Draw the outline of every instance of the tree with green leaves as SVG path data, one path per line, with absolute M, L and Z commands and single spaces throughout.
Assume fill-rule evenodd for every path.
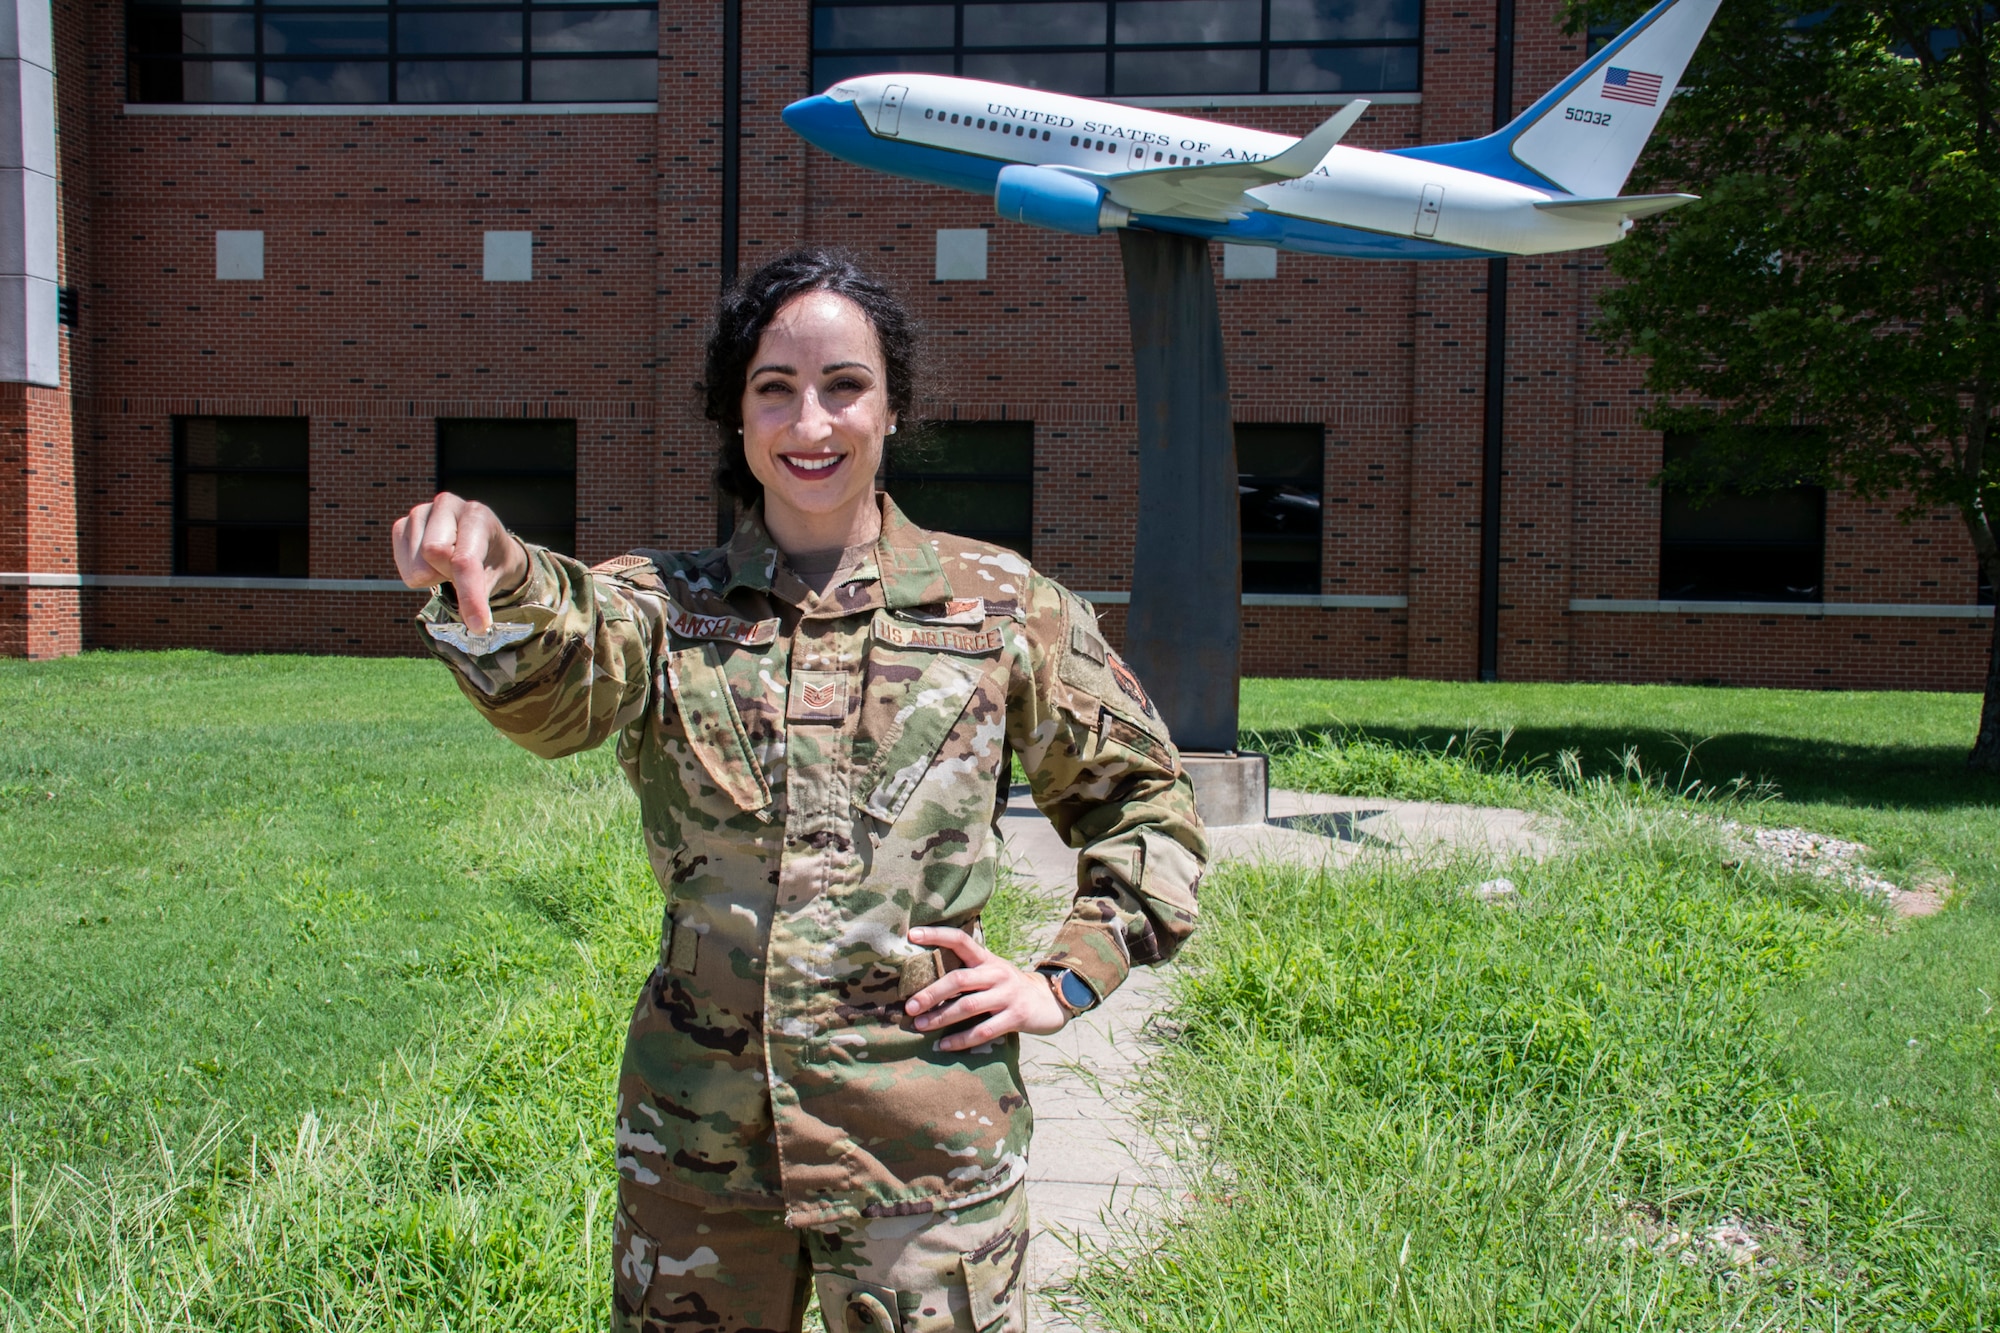
M 1958 514 L 1989 583 L 2000 587 L 2000 128 L 1995 5 L 1943 0 L 1860 0 L 1806 13 L 1784 0 L 1727 0 L 1627 191 L 1687 188 L 1704 200 L 1644 225 L 1612 252 L 1612 270 L 1626 281 L 1603 300 L 1603 333 L 1645 360 L 1651 427 L 1700 435 L 1703 448 L 1666 469 L 1666 481 L 1698 491 L 1726 484 L 1755 489 L 1813 481 L 1897 504 L 1904 521 L 1945 508 Z M 1977 770 L 2000 773 L 2000 618 L 1996 620 L 1979 731 L 1968 761 Z

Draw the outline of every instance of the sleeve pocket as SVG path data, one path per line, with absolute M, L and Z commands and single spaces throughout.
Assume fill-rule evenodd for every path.
M 1025 1228 L 1007 1228 L 997 1243 L 960 1255 L 972 1324 L 979 1333 L 1025 1333 L 1025 1265 L 1027 1234 Z

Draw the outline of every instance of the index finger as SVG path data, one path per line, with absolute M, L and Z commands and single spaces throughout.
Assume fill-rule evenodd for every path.
M 950 927 L 914 927 L 907 933 L 911 942 L 924 945 L 940 946 L 952 949 L 967 966 L 975 966 L 992 959 L 994 955 L 965 931 Z
M 482 633 L 492 628 L 489 596 L 495 573 L 487 568 L 486 559 L 489 543 L 489 533 L 486 524 L 472 523 L 459 526 L 451 562 L 453 582 L 463 623 L 473 632 Z

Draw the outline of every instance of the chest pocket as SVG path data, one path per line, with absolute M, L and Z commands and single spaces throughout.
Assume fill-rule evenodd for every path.
M 946 652 L 933 652 L 918 678 L 911 683 L 878 746 L 873 760 L 854 787 L 862 812 L 893 825 L 930 768 L 935 757 L 960 720 L 986 673 L 994 667 L 992 658 L 968 657 Z
M 769 788 L 758 764 L 720 660 L 718 644 L 711 640 L 669 650 L 665 655 L 669 685 L 689 743 L 709 779 L 742 811 L 762 811 L 772 803 Z

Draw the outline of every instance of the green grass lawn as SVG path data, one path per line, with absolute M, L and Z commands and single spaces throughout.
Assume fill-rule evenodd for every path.
M 1171 1018 L 1181 1031 L 1156 1070 L 1161 1108 L 1202 1135 L 1227 1186 L 1207 1189 L 1138 1264 L 1092 1270 L 1078 1288 L 1120 1329 L 1985 1329 L 2000 1318 L 2000 785 L 1963 770 L 1978 700 L 1959 696 L 1266 680 L 1245 685 L 1245 717 L 1285 785 L 1363 795 L 1530 805 L 1564 817 L 1572 838 L 1550 862 L 1512 866 L 1518 898 L 1498 908 L 1465 893 L 1489 867 L 1382 863 L 1334 873 L 1232 869 L 1213 877 Z M 1903 881 L 1950 874 L 1957 896 L 1941 916 L 1898 924 L 1864 901 L 1749 863 L 1690 813 L 1806 827 L 1868 841 L 1874 863 Z
M 1244 700 L 1287 781 L 1364 791 L 1547 804 L 1602 835 L 1522 880 L 1518 909 L 1473 908 L 1456 890 L 1472 866 L 1314 876 L 1214 875 L 1181 993 L 1180 1115 L 1207 1135 L 1235 1180 L 1140 1264 L 1092 1281 L 1115 1324 L 1131 1328 L 1424 1327 L 1980 1327 L 1995 1303 L 1996 1026 L 1996 791 L 1955 770 L 1973 715 L 1965 697 L 1252 681 Z M 544 765 L 490 733 L 432 663 L 166 653 L 0 665 L 0 931 L 16 965 L 0 976 L 0 1143 L 10 1180 L 0 1243 L 0 1328 L 585 1330 L 601 1323 L 612 1181 L 607 1125 L 623 1019 L 656 945 L 658 903 L 635 831 L 635 804 L 606 752 Z M 1689 738 L 1704 780 L 1765 779 L 1783 793 L 1741 813 L 1864 838 L 1894 874 L 1950 872 L 1959 896 L 1944 915 L 1898 929 L 1837 894 L 1733 867 L 1656 792 L 1460 752 L 1465 727 L 1513 728 L 1508 757 L 1579 751 L 1580 772 L 1621 774 L 1627 744 L 1672 777 Z M 1702 1249 L 1682 1263 L 1670 1230 L 1730 1215 L 1754 1223 L 1776 1260 L 1746 1277 Z M 995 946 L 1017 951 L 1040 914 L 1014 901 L 991 914 Z

